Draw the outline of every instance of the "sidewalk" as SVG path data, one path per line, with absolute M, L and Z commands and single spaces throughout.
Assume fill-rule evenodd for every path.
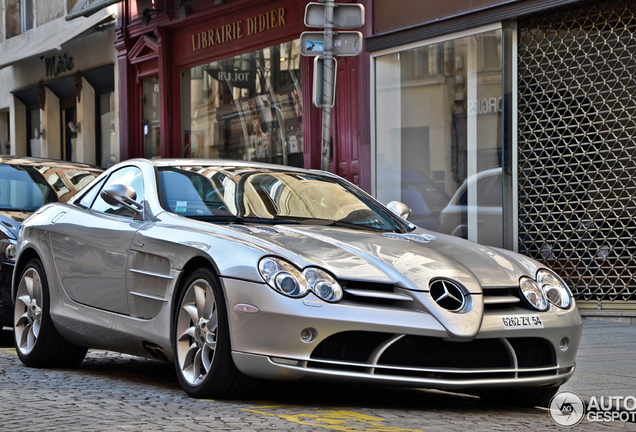
M 568 390 L 576 392 L 585 399 L 594 396 L 636 396 L 636 325 L 593 321 L 584 320 L 582 339 L 576 359 L 577 366 L 572 379 L 562 386 L 560 390 Z

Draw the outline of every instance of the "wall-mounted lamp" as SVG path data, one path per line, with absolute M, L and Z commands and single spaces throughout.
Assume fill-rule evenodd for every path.
M 151 13 L 171 11 L 178 11 L 179 16 L 180 20 L 186 18 L 189 14 L 189 7 L 186 3 L 191 0 L 180 0 L 178 9 L 151 9 L 147 8 L 143 10 L 142 14 L 141 23 L 141 27 L 147 27 L 151 20 Z
M 155 12 L 157 11 L 153 10 L 147 8 L 142 12 L 141 26 L 146 27 L 149 23 L 151 20 L 150 12 Z
M 74 121 L 69 121 L 68 124 L 68 126 L 71 132 L 74 133 L 81 132 L 81 123 L 77 122 L 77 123 L 72 122 Z

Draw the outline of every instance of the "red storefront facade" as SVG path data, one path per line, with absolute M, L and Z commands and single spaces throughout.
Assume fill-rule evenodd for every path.
M 257 2 L 246 0 L 223 1 L 132 0 L 121 3 L 117 39 L 120 103 L 121 158 L 148 157 L 194 157 L 236 159 L 278 163 L 320 169 L 321 112 L 311 104 L 313 58 L 300 57 L 298 37 L 305 28 L 303 22 L 306 1 L 288 0 L 266 0 Z M 369 110 L 369 75 L 370 56 L 364 52 L 359 57 L 338 59 L 336 102 L 333 113 L 331 170 L 366 189 L 371 190 L 371 162 Z M 371 33 L 371 2 L 361 2 L 366 6 L 367 24 L 362 31 L 365 36 Z

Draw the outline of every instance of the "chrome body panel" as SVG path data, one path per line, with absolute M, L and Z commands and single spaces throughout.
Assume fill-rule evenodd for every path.
M 165 211 L 161 206 L 156 176 L 157 166 L 194 164 L 198 161 L 132 160 L 119 165 L 135 165 L 143 171 L 144 184 L 143 221 L 102 214 L 90 223 L 91 211 L 78 206 L 80 195 L 67 203 L 43 206 L 21 226 L 16 273 L 35 255 L 39 256 L 47 273 L 51 295 L 51 315 L 58 331 L 72 343 L 149 357 L 159 348 L 171 362 L 174 358 L 171 332 L 177 293 L 190 266 L 210 266 L 219 277 L 227 305 L 233 359 L 240 371 L 251 376 L 276 379 L 322 378 L 383 382 L 393 384 L 447 388 L 540 385 L 557 385 L 566 381 L 572 373 L 581 332 L 581 318 L 575 305 L 565 312 L 553 306 L 545 312 L 530 311 L 507 292 L 524 276 L 533 277 L 542 264 L 512 252 L 488 247 L 419 228 L 407 234 L 390 234 L 327 226 L 293 225 L 230 225 L 198 221 Z M 434 337 L 442 343 L 468 344 L 481 340 L 496 340 L 505 350 L 510 338 L 537 338 L 547 341 L 553 355 L 551 366 L 470 368 L 466 373 L 459 368 L 422 367 L 391 367 L 397 372 L 377 373 L 387 368 L 376 361 L 402 337 Z M 302 269 L 311 265 L 324 268 L 344 284 L 345 298 L 338 303 L 326 303 L 310 292 L 305 298 L 287 298 L 266 285 L 258 270 L 259 259 L 266 256 L 277 256 Z M 374 348 L 374 353 L 367 361 L 324 361 L 311 356 L 319 344 L 343 332 L 363 332 L 396 335 Z M 467 307 L 455 312 L 439 307 L 429 291 L 429 283 L 437 277 L 458 281 L 464 292 Z M 500 316 L 539 315 L 545 328 L 504 329 Z M 309 328 L 313 337 L 308 343 L 300 339 L 300 332 Z M 569 339 L 569 349 L 561 352 L 559 345 L 564 336 Z M 442 374 L 460 375 L 470 373 L 471 377 L 450 378 Z M 493 292 L 506 291 L 499 299 L 492 299 Z M 429 379 L 421 374 L 440 375 Z M 329 368 L 315 367 L 328 362 Z M 504 307 L 503 312 L 489 307 Z M 14 296 L 17 284 L 14 276 Z

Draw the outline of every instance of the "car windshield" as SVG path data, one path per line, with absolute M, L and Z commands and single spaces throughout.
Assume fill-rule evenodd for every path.
M 24 165 L 0 164 L 0 210 L 32 212 L 45 204 L 52 202 L 65 202 L 91 182 L 99 174 L 98 170 L 86 170 L 74 167 L 63 167 L 52 165 Z
M 162 204 L 165 209 L 183 216 L 203 220 L 235 222 L 272 223 L 289 223 L 340 226 L 385 231 L 403 231 L 407 228 L 383 208 L 354 188 L 336 178 L 310 173 L 271 170 L 262 168 L 189 166 L 185 167 L 159 167 L 159 182 Z

